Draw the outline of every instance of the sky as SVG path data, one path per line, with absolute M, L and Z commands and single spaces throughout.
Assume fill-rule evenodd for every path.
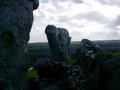
M 28 42 L 47 42 L 47 38 L 45 34 L 45 29 L 47 25 L 54 25 L 57 27 L 66 28 L 69 32 L 70 36 L 72 37 L 72 41 L 79 41 L 83 39 L 98 40 L 116 40 L 120 39 L 120 0 L 39 0 L 40 4 L 38 9 L 34 11 L 34 20 L 30 35 L 30 41 Z

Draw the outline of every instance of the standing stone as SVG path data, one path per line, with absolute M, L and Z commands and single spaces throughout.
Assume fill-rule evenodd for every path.
M 29 63 L 29 61 L 27 57 L 27 49 L 26 47 L 28 43 L 29 37 L 29 35 L 33 21 L 33 10 L 37 8 L 39 4 L 39 0 L 0 0 L 0 90 L 27 90 L 27 79 L 25 75 L 26 75 L 26 68 Z
M 87 39 L 83 39 L 80 43 L 80 45 L 78 49 L 76 51 L 76 56 L 78 61 L 78 65 L 81 67 L 80 70 L 81 71 L 82 71 L 81 75 L 82 75 L 80 79 L 81 83 L 80 81 L 80 85 L 82 85 L 82 87 L 80 87 L 80 90 L 102 90 L 100 86 L 100 77 L 101 67 L 104 56 L 104 54 L 101 48 L 97 45 L 96 45 L 89 40 Z M 83 81 L 85 82 L 82 82 Z
M 62 28 L 57 28 L 53 25 L 48 25 L 46 28 L 45 32 L 47 36 L 50 49 L 52 56 L 53 59 L 59 61 L 65 61 L 70 57 L 69 50 L 71 40 L 71 36 L 70 38 L 69 33 L 66 29 Z

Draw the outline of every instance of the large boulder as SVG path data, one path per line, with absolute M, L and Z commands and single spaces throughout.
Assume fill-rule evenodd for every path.
M 80 90 L 101 90 L 100 87 L 100 75 L 102 63 L 104 58 L 104 54 L 102 50 L 99 46 L 100 45 L 95 45 L 94 43 L 87 39 L 83 39 L 80 43 L 80 45 L 78 49 L 76 51 L 77 63 L 79 67 L 80 65 L 80 72 L 81 72 L 79 76 L 80 77 L 79 81 L 80 79 Z
M 0 0 L 0 90 L 27 90 L 27 79 L 25 75 L 27 68 L 26 68 L 29 63 L 29 61 L 27 57 L 27 49 L 26 47 L 29 39 L 29 35 L 33 21 L 33 10 L 37 9 L 37 8 L 39 4 L 39 0 Z
M 89 40 L 87 39 L 83 39 L 80 43 L 79 47 L 76 51 L 76 56 L 78 60 L 78 61 L 81 65 L 90 63 L 95 60 L 99 58 L 100 58 L 100 56 L 104 55 L 103 51 L 100 47 L 100 46 L 95 44 Z
M 53 25 L 48 25 L 46 28 L 45 32 L 47 36 L 49 44 L 50 49 L 52 56 L 53 59 L 57 61 L 66 61 L 70 56 L 69 49 L 71 40 L 71 36 L 70 38 L 69 33 L 66 29 L 62 28 L 58 28 Z

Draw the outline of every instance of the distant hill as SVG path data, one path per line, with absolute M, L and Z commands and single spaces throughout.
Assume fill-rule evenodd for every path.
M 28 49 L 31 56 L 31 58 L 35 59 L 39 57 L 50 57 L 50 55 L 49 46 L 47 42 L 44 42 L 40 43 L 29 43 L 28 45 Z M 94 43 L 99 45 L 104 51 L 113 52 L 120 52 L 120 40 L 104 40 L 100 41 L 93 41 Z M 79 47 L 80 41 L 74 41 L 71 43 L 70 50 L 71 54 L 74 54 L 77 48 Z
M 108 51 L 114 51 L 112 52 L 116 51 L 114 52 L 120 51 L 120 40 L 103 40 L 99 41 L 94 41 L 92 42 L 100 46 L 103 50 Z M 71 45 L 70 49 L 73 51 L 75 51 L 77 47 L 78 49 L 80 42 L 78 41 L 75 42 L 72 42 Z

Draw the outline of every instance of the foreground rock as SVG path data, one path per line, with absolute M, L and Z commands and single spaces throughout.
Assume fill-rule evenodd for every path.
M 46 28 L 45 32 L 47 36 L 49 44 L 50 49 L 52 56 L 53 60 L 61 61 L 65 61 L 70 57 L 69 50 L 71 40 L 71 36 L 70 38 L 68 31 L 66 29 L 62 28 L 57 28 L 53 25 L 48 25 Z
M 39 84 L 41 89 L 39 90 L 63 90 L 63 78 L 64 78 L 66 73 L 66 69 L 67 69 L 64 62 L 53 61 L 47 58 L 41 58 L 39 59 L 35 62 L 34 66 L 38 73 L 39 77 L 39 82 L 40 80 Z
M 115 56 L 117 57 L 114 57 L 104 62 L 102 72 L 102 82 L 101 80 L 102 84 L 102 88 L 103 86 L 102 90 L 119 90 L 120 88 L 120 80 L 119 82 L 120 76 L 120 57 L 119 56 Z
M 29 39 L 29 35 L 33 21 L 33 10 L 37 8 L 39 4 L 39 0 L 0 0 L 0 90 L 27 90 L 27 79 L 25 75 L 26 71 L 27 68 L 26 68 L 29 63 L 29 61 L 27 57 L 27 51 L 26 47 Z
M 37 69 L 40 80 L 41 81 L 45 81 L 45 80 L 49 82 L 50 81 L 54 81 L 63 79 L 65 75 L 66 69 L 65 63 L 63 62 L 53 61 L 49 59 L 45 58 L 41 58 L 39 59 L 35 62 L 34 67 Z

